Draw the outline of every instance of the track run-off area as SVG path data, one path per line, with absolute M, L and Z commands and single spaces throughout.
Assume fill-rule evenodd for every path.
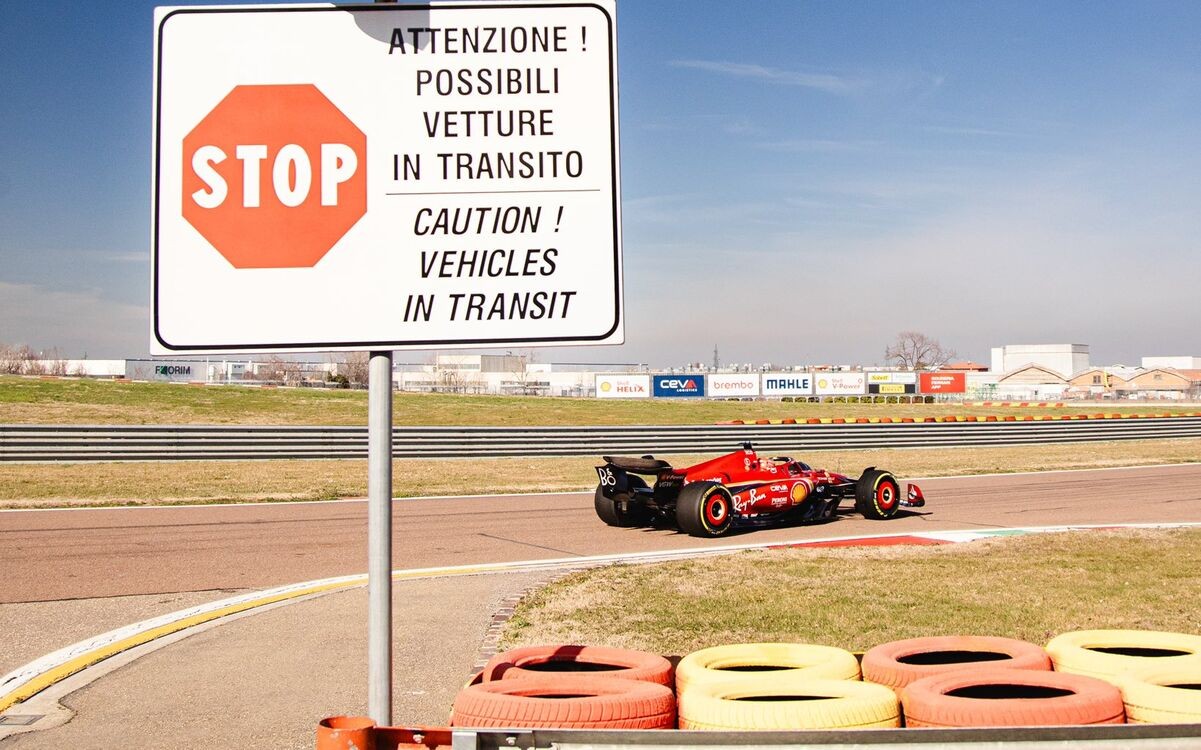
M 595 516 L 591 493 L 399 499 L 394 502 L 394 568 L 413 585 L 433 576 L 445 577 L 433 606 L 419 606 L 420 619 L 404 624 L 418 646 L 397 642 L 397 653 L 432 646 L 447 652 L 477 652 L 480 626 L 462 613 L 466 607 L 495 607 L 486 598 L 496 585 L 461 576 L 520 561 L 546 561 L 551 570 L 599 556 L 646 558 L 658 553 L 703 552 L 734 546 L 767 546 L 844 537 L 934 535 L 1048 526 L 1201 523 L 1201 463 L 1163 466 L 919 479 L 929 502 L 925 508 L 906 510 L 890 521 L 869 521 L 847 509 L 832 523 L 735 532 L 718 539 L 697 539 L 667 528 L 625 529 L 607 527 Z M 366 567 L 366 502 L 347 500 L 331 502 L 19 511 L 0 511 L 0 620 L 17 626 L 17 613 L 34 613 L 51 634 L 81 608 L 101 601 L 119 614 L 104 628 L 74 621 L 54 649 L 146 617 L 131 607 L 148 599 L 160 602 L 159 614 L 238 596 L 255 603 L 255 592 L 286 586 L 300 593 L 318 593 L 292 584 L 361 575 Z M 264 661 L 260 679 L 320 699 L 312 687 L 291 674 L 271 674 L 284 666 L 303 674 L 310 663 L 302 647 L 280 667 L 271 665 L 286 648 L 267 655 L 263 643 L 272 643 L 280 616 L 266 612 L 313 609 L 312 599 L 301 596 L 283 610 L 242 608 L 255 616 L 202 632 L 207 636 L 164 645 L 147 663 L 166 662 L 162 654 L 178 653 L 180 665 L 153 670 L 163 689 L 186 676 L 177 674 L 226 652 Z M 321 643 L 335 643 L 366 618 L 366 611 L 344 606 L 328 621 L 306 616 L 290 626 Z M 445 698 L 426 683 L 443 681 L 451 691 L 464 676 L 434 662 L 417 679 L 421 699 L 436 704 Z M 99 730 L 88 721 L 87 690 L 79 691 L 85 698 L 74 721 L 58 730 L 26 734 L 16 747 L 38 747 L 33 737 Z M 103 687 L 133 678 L 127 668 L 96 680 L 91 714 L 103 715 L 111 698 Z M 189 634 L 190 623 L 163 629 L 164 642 Z M 49 649 L 0 666 L 1 674 L 53 649 Z M 361 692 L 358 683 L 341 686 L 341 710 L 348 694 Z M 335 591 L 363 585 L 360 579 L 318 589 Z M 526 569 L 519 588 L 546 576 Z M 422 602 L 422 588 L 402 589 L 402 595 Z M 197 616 L 194 623 L 207 627 L 225 620 Z M 236 635 L 255 623 L 259 636 Z M 131 604 L 128 619 L 118 619 L 124 601 Z M 287 605 L 294 594 L 268 597 Z M 226 688 L 218 684 L 207 689 L 217 695 Z M 430 643 L 441 638 L 465 643 Z

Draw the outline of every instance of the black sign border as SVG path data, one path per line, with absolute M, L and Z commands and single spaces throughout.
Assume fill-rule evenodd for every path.
M 343 351 L 427 348 L 469 348 L 507 345 L 534 347 L 602 342 L 619 329 L 624 309 L 618 211 L 620 188 L 618 180 L 617 99 L 615 24 L 612 15 L 602 6 L 588 2 L 564 3 L 423 4 L 419 5 L 374 4 L 370 5 L 251 7 L 247 8 L 215 7 L 177 8 L 163 16 L 156 29 L 156 52 L 154 89 L 154 188 L 152 195 L 152 331 L 156 342 L 170 352 L 198 352 L 295 351 Z M 161 152 L 161 119 L 163 34 L 167 21 L 176 15 L 231 14 L 253 13 L 374 12 L 495 9 L 499 7 L 527 9 L 556 8 L 592 8 L 602 12 L 607 22 L 608 36 L 610 111 L 611 185 L 615 199 L 612 207 L 615 314 L 613 325 L 601 335 L 581 336 L 392 341 L 302 342 L 255 344 L 172 344 L 166 341 L 159 331 L 159 183 Z

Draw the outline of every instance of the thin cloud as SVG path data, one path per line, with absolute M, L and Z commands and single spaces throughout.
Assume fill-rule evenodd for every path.
M 673 60 L 668 63 L 673 67 L 688 68 L 741 78 L 750 78 L 783 85 L 804 87 L 825 91 L 829 93 L 846 93 L 862 86 L 863 82 L 832 74 L 784 70 L 755 64 L 724 61 L 690 60 Z
M 1023 137 L 1025 134 L 1004 130 L 974 127 L 963 127 L 949 126 L 929 125 L 922 128 L 924 131 L 942 134 L 959 135 L 994 137 Z
M 110 253 L 103 256 L 105 260 L 117 263 L 144 263 L 148 264 L 150 259 L 149 252 L 145 251 L 137 252 L 124 252 Z
M 786 140 L 763 142 L 755 145 L 759 148 L 770 150 L 797 153 L 829 153 L 863 151 L 878 145 L 875 141 L 823 139 L 788 139 Z

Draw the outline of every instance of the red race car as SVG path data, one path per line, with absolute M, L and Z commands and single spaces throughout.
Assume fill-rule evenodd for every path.
M 758 526 L 779 523 L 814 523 L 831 519 L 844 499 L 854 499 L 856 510 L 866 518 L 881 520 L 894 517 L 900 507 L 922 507 L 925 503 L 920 487 L 909 483 L 904 497 L 893 474 L 869 466 L 857 480 L 841 474 L 818 469 L 788 457 L 761 459 L 748 442 L 742 449 L 680 470 L 652 456 L 635 457 L 603 456 L 605 464 L 596 468 L 600 480 L 594 499 L 596 514 L 609 526 L 632 527 L 668 522 L 694 537 L 718 537 L 735 527 Z M 642 476 L 656 477 L 651 487 Z

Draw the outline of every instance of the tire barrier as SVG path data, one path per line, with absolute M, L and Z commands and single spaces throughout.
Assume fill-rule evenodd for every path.
M 916 680 L 943 673 L 982 666 L 1049 671 L 1052 667 L 1050 658 L 1042 647 L 1028 642 L 1008 638 L 984 636 L 946 636 L 916 638 L 894 641 L 876 646 L 865 653 L 861 665 L 864 680 L 887 686 L 898 691 Z
M 1046 649 L 1052 660 L 1056 671 L 1090 676 L 1112 681 L 1125 671 L 1151 665 L 1169 667 L 1201 658 L 1201 636 L 1180 633 L 1136 630 L 1086 630 L 1060 634 L 1048 643 Z
M 1125 711 L 1121 693 L 1113 684 L 1081 675 L 1046 671 L 979 667 L 930 676 L 912 682 L 901 691 L 906 727 L 943 727 L 1055 726 L 1066 725 L 1119 724 L 1125 722 Z
M 901 726 L 899 703 L 894 692 L 882 686 L 850 680 L 817 679 L 790 671 L 778 673 L 765 673 L 753 679 L 733 678 L 691 685 L 680 699 L 679 729 L 699 730 L 779 730 L 884 728 Z
M 483 668 L 482 681 L 557 675 L 565 677 L 586 675 L 611 677 L 652 682 L 670 687 L 673 683 L 673 670 L 671 662 L 660 655 L 642 651 L 606 647 L 571 645 L 548 645 L 513 649 L 492 657 Z
M 462 689 L 454 701 L 450 722 L 452 727 L 488 728 L 493 727 L 521 728 L 608 729 L 670 729 L 676 727 L 676 700 L 670 688 L 657 683 L 608 677 L 573 675 L 569 677 L 538 676 L 485 682 Z
M 1086 419 L 985 418 L 923 418 L 844 420 L 812 420 L 812 424 L 678 426 L 569 427 L 394 427 L 392 455 L 396 458 L 465 458 L 470 457 L 673 454 L 725 451 L 746 441 L 761 449 L 797 452 L 885 448 L 997 446 L 1119 440 L 1201 437 L 1201 415 L 1120 417 L 1116 415 L 1101 417 L 1078 414 Z M 367 458 L 367 429 L 360 427 L 305 426 L 159 426 L 0 425 L 0 461 L 76 461 L 331 458 Z
M 822 645 L 783 643 L 751 643 L 710 647 L 688 654 L 676 665 L 675 682 L 677 694 L 683 695 L 691 686 L 726 680 L 737 675 L 758 678 L 767 675 L 800 674 L 806 677 L 839 680 L 858 680 L 860 676 L 859 662 L 852 653 L 843 649 Z
M 1151 664 L 1135 668 L 1124 674 L 1117 682 L 1125 703 L 1127 722 L 1155 724 L 1174 723 L 1201 724 L 1201 658 L 1169 665 Z
M 1098 630 L 1066 633 L 1052 640 L 1046 651 L 1026 641 L 988 636 L 927 637 L 894 641 L 871 648 L 862 659 L 863 683 L 854 654 L 837 648 L 812 644 L 754 643 L 712 647 L 685 655 L 674 672 L 679 698 L 671 691 L 672 668 L 665 657 L 635 650 L 562 644 L 519 648 L 497 655 L 457 693 L 449 725 L 461 728 L 564 729 L 833 730 L 894 727 L 1034 727 L 1132 723 L 1201 724 L 1201 635 L 1150 631 Z M 318 726 L 318 750 L 373 747 L 430 750 L 450 744 L 450 728 L 377 727 L 364 717 L 332 717 Z M 1071 671 L 1048 671 L 1048 661 L 1108 673 L 1108 680 Z

